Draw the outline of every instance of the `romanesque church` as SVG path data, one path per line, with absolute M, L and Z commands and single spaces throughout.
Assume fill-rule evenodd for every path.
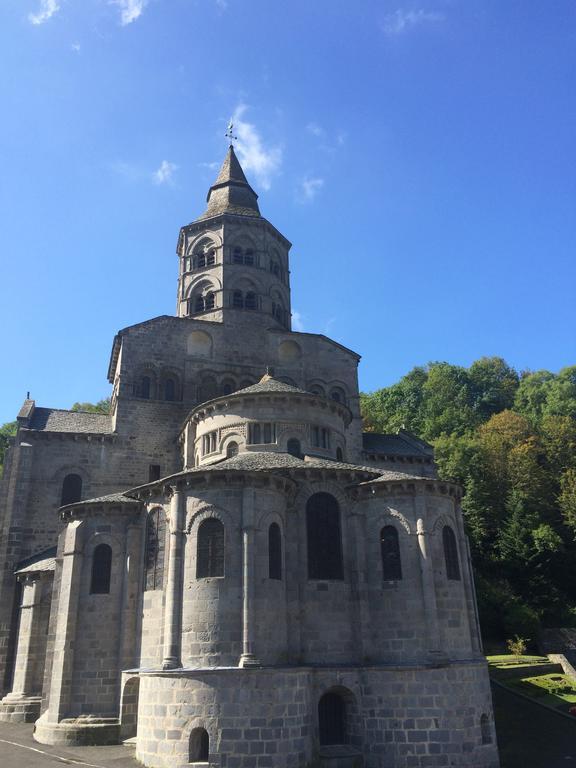
M 431 447 L 409 433 L 363 435 L 357 376 L 359 355 L 323 335 L 291 331 L 289 241 L 261 215 L 257 199 L 231 146 L 216 180 L 209 190 L 205 212 L 179 231 L 177 312 L 121 329 L 113 341 L 108 371 L 112 391 L 110 415 L 51 409 L 26 399 L 18 415 L 18 432 L 9 451 L 0 495 L 0 720 L 33 722 L 36 741 L 46 744 L 105 744 L 134 739 L 137 759 L 150 768 L 315 768 L 498 767 L 489 681 L 481 644 L 469 551 L 460 509 L 460 488 L 438 479 Z

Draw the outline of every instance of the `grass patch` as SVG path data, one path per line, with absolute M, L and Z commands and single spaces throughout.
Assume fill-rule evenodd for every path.
M 572 706 L 576 705 L 576 682 L 564 674 L 551 674 L 549 675 L 535 676 L 506 681 L 506 685 L 510 688 L 549 706 L 566 711 Z
M 513 667 L 530 666 L 541 664 L 550 664 L 549 658 L 545 656 L 529 655 L 515 656 L 511 654 L 502 654 L 500 655 L 491 655 L 486 657 L 488 662 L 489 666 L 496 668 L 505 669 Z

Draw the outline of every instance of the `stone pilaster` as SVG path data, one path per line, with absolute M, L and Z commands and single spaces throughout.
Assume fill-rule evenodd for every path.
M 242 534 L 243 542 L 242 563 L 243 567 L 242 578 L 242 590 L 243 602 L 242 619 L 243 651 L 239 663 L 239 667 L 257 667 L 261 664 L 255 652 L 255 642 L 256 620 L 254 606 L 255 572 L 255 562 L 254 541 L 255 537 L 254 520 L 254 488 L 245 488 L 243 492 L 242 512 L 243 518 L 243 527 Z
M 417 534 L 420 558 L 420 567 L 422 587 L 422 592 L 426 622 L 426 632 L 428 653 L 435 658 L 443 655 L 440 648 L 440 635 L 438 621 L 436 596 L 433 571 L 429 543 L 429 534 L 426 529 L 424 520 L 425 506 L 425 498 L 419 493 L 415 500 L 416 508 L 418 516 L 417 521 Z
M 182 667 L 181 654 L 182 611 L 183 589 L 183 567 L 185 532 L 185 493 L 180 489 L 176 487 L 171 500 L 170 517 L 168 567 L 164 624 L 164 645 L 162 666 L 164 670 Z

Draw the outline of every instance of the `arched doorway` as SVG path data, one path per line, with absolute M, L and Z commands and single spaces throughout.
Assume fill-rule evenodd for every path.
M 328 692 L 320 698 L 318 706 L 319 734 L 319 741 L 321 746 L 343 745 L 347 743 L 346 712 L 346 704 L 343 697 L 338 692 Z
M 121 739 L 126 740 L 136 737 L 137 733 L 138 708 L 139 690 L 140 681 L 139 677 L 131 677 L 126 682 L 123 689 L 121 707 Z

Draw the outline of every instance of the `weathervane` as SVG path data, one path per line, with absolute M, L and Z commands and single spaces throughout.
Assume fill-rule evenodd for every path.
M 225 137 L 229 139 L 230 141 L 230 146 L 233 146 L 233 141 L 237 140 L 237 136 L 233 135 L 233 122 L 229 122 L 227 130 Z

